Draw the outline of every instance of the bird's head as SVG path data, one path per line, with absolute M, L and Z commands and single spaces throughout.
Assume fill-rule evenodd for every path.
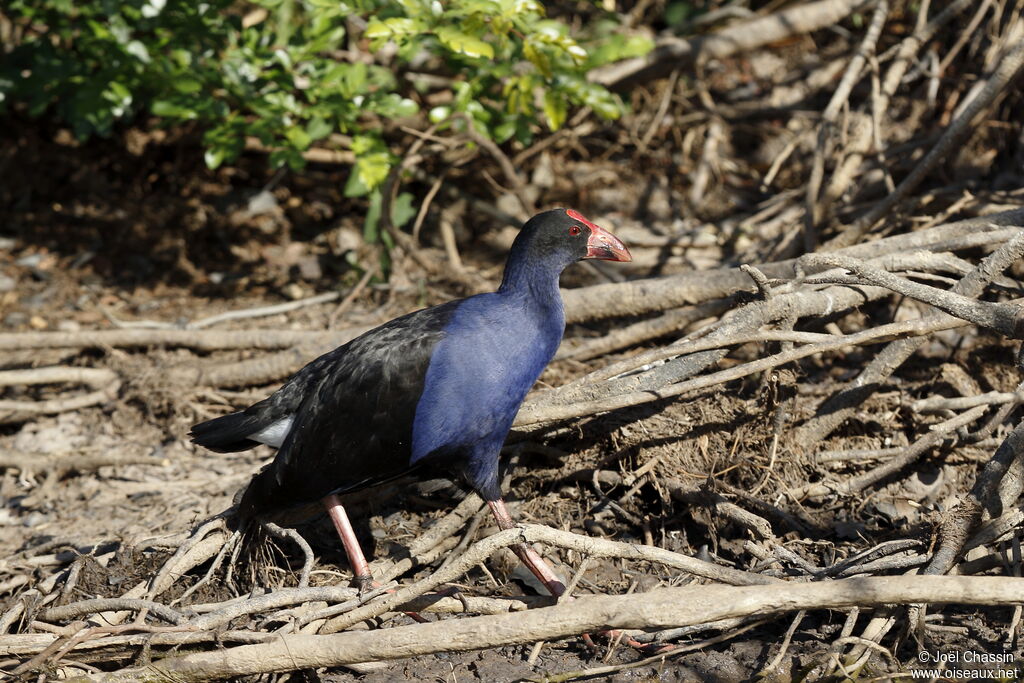
M 620 240 L 611 233 L 595 224 L 573 209 L 555 209 L 535 215 L 525 224 L 513 247 L 513 252 L 521 249 L 529 252 L 533 258 L 555 257 L 564 266 L 576 261 L 588 259 L 628 262 L 632 260 L 629 250 Z

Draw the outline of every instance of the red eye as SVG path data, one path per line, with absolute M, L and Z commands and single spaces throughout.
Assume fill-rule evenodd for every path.
M 581 233 L 581 229 L 580 226 L 576 225 L 572 225 L 569 229 L 569 234 L 573 236 L 577 236 Z

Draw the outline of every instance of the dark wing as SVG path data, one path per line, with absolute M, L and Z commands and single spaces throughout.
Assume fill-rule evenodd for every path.
M 431 356 L 459 302 L 428 308 L 394 320 L 315 360 L 280 390 L 285 391 L 294 381 L 304 394 L 289 432 L 274 461 L 253 478 L 240 504 L 242 518 L 316 501 L 330 493 L 352 491 L 393 479 L 411 470 L 410 462 L 413 422 Z

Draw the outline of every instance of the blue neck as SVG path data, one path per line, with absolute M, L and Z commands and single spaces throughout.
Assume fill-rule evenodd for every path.
M 517 258 L 515 254 L 508 260 L 498 294 L 515 294 L 525 296 L 542 304 L 555 304 L 561 311 L 562 303 L 559 287 L 559 278 L 562 270 L 569 265 L 558 259 L 559 254 L 553 254 L 544 259 Z

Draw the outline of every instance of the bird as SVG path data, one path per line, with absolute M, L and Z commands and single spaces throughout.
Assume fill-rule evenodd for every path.
M 408 476 L 424 477 L 440 472 L 460 478 L 487 502 L 501 530 L 514 527 L 499 485 L 499 454 L 522 402 L 554 355 L 565 332 L 565 318 L 558 277 L 567 266 L 585 259 L 631 262 L 630 250 L 615 236 L 572 209 L 559 208 L 537 214 L 525 223 L 512 244 L 498 290 L 425 308 L 394 319 L 311 361 L 268 397 L 244 409 L 194 425 L 189 434 L 194 443 L 217 452 L 237 452 L 265 444 L 278 448 L 272 462 L 253 476 L 237 504 L 237 517 L 247 523 L 302 505 L 321 502 L 334 523 L 359 588 L 375 585 L 340 496 Z M 565 586 L 533 548 L 522 542 L 511 548 L 554 596 L 562 594 Z

